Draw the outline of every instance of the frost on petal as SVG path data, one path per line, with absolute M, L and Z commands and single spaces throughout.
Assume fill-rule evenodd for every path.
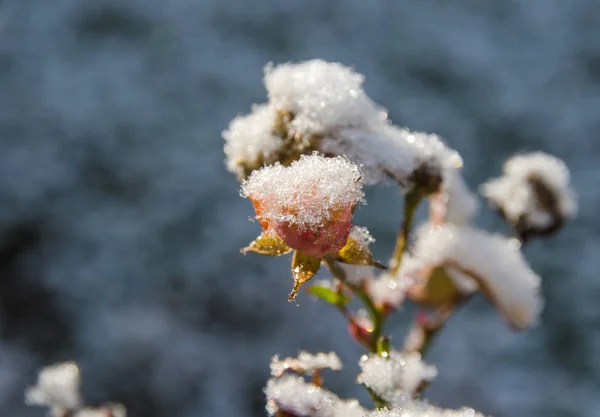
M 282 377 L 269 379 L 264 391 L 267 398 L 267 404 L 266 409 L 270 416 L 274 416 L 279 412 L 289 413 L 295 416 L 308 417 L 334 417 L 334 408 L 340 400 L 336 395 L 311 383 L 307 383 L 302 377 L 294 375 L 283 375 Z
M 70 410 L 80 407 L 82 402 L 79 389 L 80 383 L 80 375 L 79 370 L 76 364 L 72 362 L 67 362 L 43 368 L 38 377 L 37 384 L 27 389 L 25 395 L 27 405 L 37 405 Z
M 577 203 L 575 194 L 571 187 L 569 171 L 564 162 L 557 158 L 541 152 L 517 155 L 508 160 L 504 166 L 504 175 L 498 178 L 493 179 L 482 185 L 481 192 L 488 200 L 517 230 L 524 240 L 529 235 L 545 235 L 555 232 L 568 219 L 574 216 L 577 211 Z
M 364 195 L 362 190 L 363 178 L 359 168 L 344 157 L 327 158 L 314 154 L 309 156 L 304 155 L 288 167 L 277 164 L 254 171 L 242 185 L 242 195 L 252 200 L 257 213 L 257 218 L 263 227 L 282 238 L 289 247 L 301 251 L 314 258 L 320 258 L 329 253 L 336 253 L 345 245 L 350 232 L 352 212 L 357 203 L 363 201 Z
M 224 150 L 227 157 L 227 169 L 242 178 L 246 177 L 253 170 L 273 163 L 278 160 L 277 154 L 281 152 L 284 143 L 283 139 L 273 133 L 277 112 L 272 106 L 264 104 L 254 106 L 250 114 L 237 117 L 230 122 L 228 129 L 222 133 L 225 143 Z
M 543 300 L 540 290 L 541 278 L 531 270 L 521 253 L 519 243 L 514 239 L 508 239 L 502 236 L 490 234 L 467 226 L 463 227 L 448 224 L 443 226 L 425 225 L 419 229 L 413 250 L 413 255 L 429 265 L 448 267 L 477 280 L 479 284 L 493 301 L 513 327 L 517 329 L 525 329 L 536 323 L 543 307 Z M 451 278 L 456 279 L 457 274 L 450 274 Z M 456 281 L 457 286 L 464 285 Z
M 342 369 L 342 365 L 341 361 L 335 352 L 312 354 L 302 350 L 296 358 L 289 357 L 281 360 L 277 355 L 272 358 L 270 366 L 271 370 L 271 375 L 277 377 L 283 375 L 285 371 L 289 370 L 299 374 L 305 374 L 312 375 L 316 370 L 331 369 L 335 371 L 339 371 Z
M 439 408 L 424 402 L 416 400 L 409 400 L 404 402 L 400 405 L 389 409 L 374 411 L 365 415 L 365 417 L 484 417 L 484 415 L 468 407 L 463 407 L 456 410 Z
M 379 123 L 387 117 L 385 110 L 376 105 L 366 94 L 361 86 L 365 78 L 350 68 L 338 63 L 331 63 L 320 60 L 310 60 L 299 63 L 288 63 L 266 68 L 264 80 L 270 103 L 280 111 L 287 111 L 292 113 L 291 129 L 302 135 L 309 134 L 324 135 L 344 127 L 361 127 Z
M 363 356 L 360 361 L 361 373 L 357 379 L 358 382 L 367 386 L 383 399 L 392 403 L 400 403 L 408 398 L 417 391 L 422 384 L 430 381 L 437 376 L 437 370 L 434 366 L 424 363 L 421 359 L 421 355 L 417 352 L 405 354 L 395 351 L 391 351 L 387 357 L 373 354 Z

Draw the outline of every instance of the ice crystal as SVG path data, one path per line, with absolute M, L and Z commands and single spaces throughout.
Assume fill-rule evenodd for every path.
M 270 222 L 289 222 L 303 229 L 315 230 L 323 226 L 332 216 L 334 211 L 351 208 L 363 199 L 364 195 L 362 188 L 363 181 L 359 168 L 344 157 L 326 158 L 317 155 L 303 156 L 288 168 L 278 164 L 255 171 L 242 186 L 242 195 L 260 203 L 261 209 L 260 217 Z
M 399 183 L 406 186 L 415 185 L 410 183 L 413 172 L 421 167 L 426 167 L 432 177 L 442 177 L 445 170 L 462 166 L 462 160 L 457 152 L 447 147 L 437 135 L 411 131 L 394 126 L 386 122 L 368 129 L 343 129 L 321 140 L 319 146 L 321 151 L 327 154 L 340 155 L 345 155 L 356 163 L 360 164 L 369 184 L 381 182 L 387 177 L 391 177 Z
M 301 134 L 312 134 L 325 135 L 335 130 L 346 127 L 364 127 L 383 122 L 387 116 L 385 110 L 376 105 L 366 94 L 362 88 L 364 77 L 350 68 L 338 63 L 332 63 L 321 60 L 311 60 L 299 63 L 287 63 L 273 67 L 267 66 L 264 82 L 267 90 L 270 103 L 279 110 L 291 112 L 294 116 L 290 127 Z
M 274 416 L 277 412 L 282 411 L 305 417 L 334 417 L 334 407 L 340 400 L 336 395 L 311 383 L 307 383 L 302 377 L 294 375 L 284 375 L 279 378 L 273 378 L 269 380 L 265 389 L 265 393 L 267 397 L 267 410 L 270 416 Z
M 392 351 L 385 357 L 375 354 L 365 355 L 360 361 L 361 372 L 356 381 L 365 385 L 371 389 L 383 399 L 389 402 L 398 403 L 409 397 L 425 382 L 431 381 L 437 374 L 436 368 L 423 362 L 420 354 L 416 352 L 405 354 L 396 351 Z

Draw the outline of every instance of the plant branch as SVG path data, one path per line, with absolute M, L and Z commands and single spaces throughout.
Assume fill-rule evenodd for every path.
M 413 221 L 416 210 L 423 196 L 419 191 L 414 190 L 407 193 L 405 199 L 403 220 L 397 236 L 394 252 L 390 263 L 392 276 L 396 274 L 400 268 L 403 255 L 406 250 L 408 242 L 410 230 L 412 226 Z
M 369 349 L 373 353 L 385 355 L 389 352 L 389 339 L 381 337 L 384 325 L 384 318 L 382 312 L 379 310 L 363 287 L 352 283 L 348 281 L 346 273 L 332 257 L 326 256 L 324 259 L 325 264 L 332 274 L 337 279 L 350 289 L 353 294 L 363 302 L 370 315 L 373 322 L 373 328 L 369 345 Z M 380 397 L 371 389 L 363 384 L 377 408 L 383 408 L 388 406 L 388 403 Z M 355 322 L 351 314 L 345 306 L 337 305 L 338 310 L 352 323 Z
M 371 333 L 370 351 L 374 353 L 378 353 L 378 341 L 383 331 L 384 321 L 382 312 L 379 310 L 363 287 L 352 283 L 348 281 L 346 273 L 333 258 L 326 256 L 324 259 L 325 264 L 332 274 L 332 275 L 349 288 L 354 295 L 362 301 L 370 316 L 373 323 L 373 329 Z

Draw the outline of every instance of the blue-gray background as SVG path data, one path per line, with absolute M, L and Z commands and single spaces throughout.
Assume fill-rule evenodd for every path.
M 567 160 L 582 204 L 579 218 L 554 239 L 536 243 L 526 250 L 529 261 L 543 276 L 547 306 L 540 326 L 525 334 L 512 334 L 483 299 L 475 300 L 450 323 L 428 358 L 439 367 L 440 377 L 427 393 L 433 401 L 446 406 L 470 405 L 498 417 L 597 417 L 600 413 L 600 298 L 598 222 L 600 171 L 600 3 L 594 0 L 401 0 L 0 0 L 0 409 L 1 416 L 43 416 L 43 410 L 22 406 L 22 391 L 42 365 L 68 359 L 80 362 L 85 395 L 93 404 L 109 399 L 126 403 L 132 417 L 264 416 L 262 390 L 272 353 L 293 354 L 298 348 L 339 351 L 347 365 L 346 373 L 329 380 L 344 396 L 361 392 L 353 383 L 361 350 L 348 339 L 342 318 L 325 306 L 301 295 L 299 308 L 285 300 L 291 284 L 286 260 L 239 255 L 238 249 L 258 233 L 250 205 L 238 196 L 238 183 L 224 170 L 221 133 L 230 119 L 266 98 L 261 78 L 265 63 L 318 58 L 344 62 L 366 75 L 366 92 L 386 107 L 395 123 L 443 135 L 465 157 L 467 182 L 473 187 L 500 171 L 502 161 L 516 151 L 542 149 Z M 393 187 L 370 191 L 370 202 L 357 216 L 377 237 L 376 252 L 383 260 L 390 252 L 401 203 Z M 413 312 L 405 310 L 394 319 L 394 340 L 398 344 Z M 479 224 L 501 228 L 490 214 L 479 217 Z

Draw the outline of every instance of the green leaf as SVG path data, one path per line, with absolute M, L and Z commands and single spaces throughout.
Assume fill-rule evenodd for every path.
M 330 304 L 335 305 L 344 306 L 350 301 L 350 297 L 343 293 L 344 292 L 339 292 L 327 287 L 318 285 L 314 285 L 308 288 L 308 292 L 314 296 Z
M 302 285 L 311 279 L 318 271 L 321 263 L 320 259 L 310 257 L 299 251 L 295 251 L 292 263 L 292 273 L 294 281 L 294 285 L 292 291 L 288 297 L 288 301 L 293 301 L 296 297 Z
M 346 245 L 337 253 L 337 260 L 340 262 L 353 265 L 366 266 L 373 266 L 380 269 L 387 269 L 387 267 L 373 259 L 372 255 L 368 248 L 365 247 L 353 239 L 348 238 Z
M 263 233 L 258 237 L 245 248 L 241 249 L 241 253 L 254 252 L 262 255 L 273 256 L 279 256 L 284 255 L 292 251 L 278 235 Z

